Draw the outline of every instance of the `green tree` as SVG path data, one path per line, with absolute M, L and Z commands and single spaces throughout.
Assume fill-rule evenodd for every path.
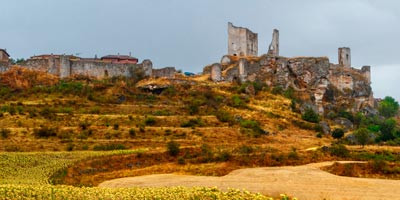
M 380 139 L 384 141 L 395 139 L 396 124 L 397 124 L 395 119 L 389 118 L 391 119 L 387 119 L 381 124 L 380 128 L 381 132 L 381 137 Z
M 389 96 L 386 96 L 383 101 L 380 102 L 378 109 L 380 114 L 385 117 L 388 118 L 393 117 L 397 115 L 399 110 L 399 103 L 393 98 Z
M 359 144 L 364 148 L 364 146 L 370 142 L 370 135 L 369 135 L 370 133 L 368 129 L 364 128 L 361 128 L 356 131 L 355 131 L 354 135 Z

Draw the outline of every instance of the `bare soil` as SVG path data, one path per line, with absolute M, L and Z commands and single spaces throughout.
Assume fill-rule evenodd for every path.
M 259 192 L 263 194 L 275 196 L 284 193 L 302 200 L 328 199 L 332 200 L 359 199 L 367 200 L 388 199 L 398 199 L 400 195 L 398 188 L 400 184 L 400 180 L 391 180 L 364 178 L 343 177 L 331 174 L 320 169 L 321 167 L 325 167 L 333 164 L 335 162 L 324 162 L 292 167 L 270 167 L 241 169 L 233 171 L 226 176 L 218 177 L 195 176 L 172 174 L 167 174 L 151 175 L 117 179 L 106 181 L 100 184 L 99 187 L 115 188 L 128 187 L 152 187 L 175 186 L 184 186 L 189 187 L 196 186 L 217 187 L 223 190 L 227 190 L 229 188 L 246 189 L 252 192 Z

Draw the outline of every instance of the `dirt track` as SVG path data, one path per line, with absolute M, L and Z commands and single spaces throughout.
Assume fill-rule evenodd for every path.
M 334 175 L 321 170 L 318 168 L 333 164 L 333 162 L 325 162 L 293 167 L 276 167 L 252 168 L 236 170 L 225 176 L 221 177 L 191 176 L 186 175 L 164 174 L 115 179 L 101 183 L 98 187 L 108 187 L 112 188 L 125 187 L 132 187 L 136 186 L 141 187 L 178 186 L 215 186 L 223 190 L 230 188 L 242 189 L 246 189 L 253 192 L 259 192 L 263 194 L 277 196 L 282 193 L 299 198 L 301 200 L 315 200 L 320 199 L 339 200 L 355 200 L 400 199 L 400 180 L 394 180 L 374 179 L 343 177 Z

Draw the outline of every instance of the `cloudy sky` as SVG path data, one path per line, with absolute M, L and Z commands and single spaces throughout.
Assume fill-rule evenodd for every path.
M 155 67 L 173 66 L 184 71 L 200 72 L 205 65 L 219 61 L 222 56 L 227 53 L 227 22 L 232 22 L 238 26 L 245 26 L 259 34 L 259 54 L 265 53 L 271 38 L 273 28 L 280 29 L 280 53 L 284 56 L 328 56 L 332 62 L 337 63 L 337 48 L 343 46 L 351 47 L 353 66 L 359 68 L 363 65 L 371 65 L 373 86 L 376 97 L 393 96 L 400 100 L 400 79 L 400 1 L 394 0 L 248 0 L 95 0 L 0 0 L 1 9 L 0 16 L 0 48 L 6 48 L 13 58 L 27 58 L 33 55 L 48 53 L 56 53 L 77 54 L 83 57 L 91 57 L 109 54 L 131 54 L 142 60 L 148 58 L 152 60 Z

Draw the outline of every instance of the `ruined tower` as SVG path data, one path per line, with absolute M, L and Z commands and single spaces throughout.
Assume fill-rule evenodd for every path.
M 258 34 L 253 32 L 246 28 L 239 27 L 235 27 L 232 23 L 228 22 L 228 54 L 230 55 L 245 56 L 257 56 L 258 54 Z
M 279 56 L 279 30 L 275 29 L 274 28 L 273 33 L 272 40 L 269 46 L 268 53 L 269 54 L 273 56 Z
M 351 59 L 350 48 L 346 47 L 343 47 L 338 49 L 338 53 L 339 65 L 340 65 L 346 68 L 350 68 L 351 66 Z

